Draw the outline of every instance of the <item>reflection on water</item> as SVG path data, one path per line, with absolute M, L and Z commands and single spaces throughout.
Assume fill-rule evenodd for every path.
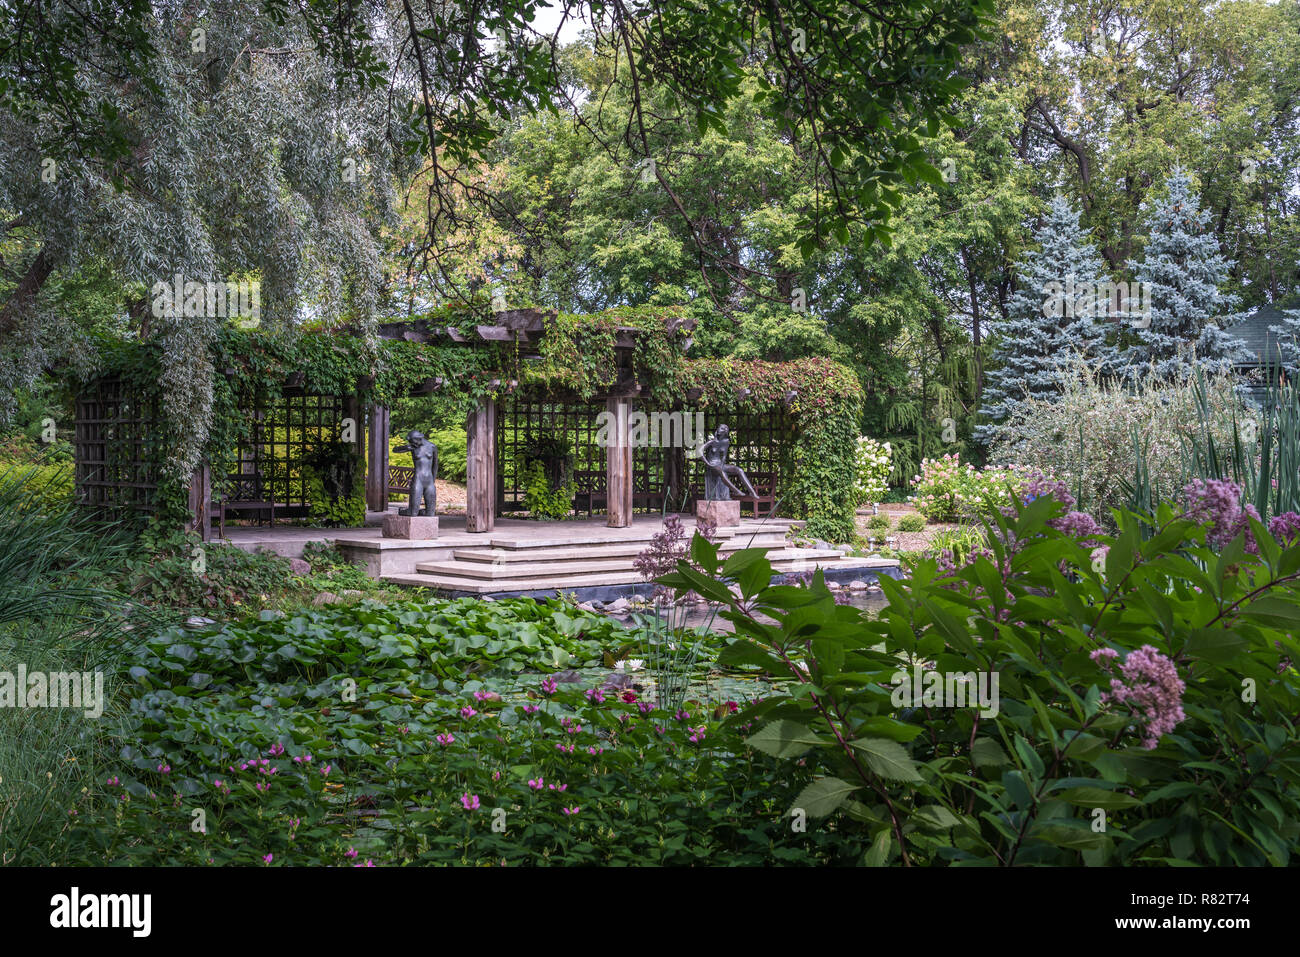
M 691 606 L 685 622 L 688 627 L 707 627 L 718 633 L 729 633 L 733 631 L 732 623 L 720 617 L 704 603 Z M 845 603 L 875 614 L 888 603 L 880 590 L 875 591 L 850 592 L 849 600 Z

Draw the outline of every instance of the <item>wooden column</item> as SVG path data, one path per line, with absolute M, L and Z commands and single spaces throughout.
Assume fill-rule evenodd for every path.
M 633 511 L 633 488 L 632 451 L 629 440 L 629 425 L 631 409 L 631 400 L 624 398 L 608 398 L 606 407 L 612 418 L 606 449 L 607 455 L 607 526 L 617 528 L 631 526 Z
M 367 451 L 366 491 L 367 506 L 371 511 L 386 512 L 389 504 L 388 484 L 390 411 L 386 406 L 376 404 L 372 407 L 366 431 Z
M 202 541 L 207 542 L 212 540 L 211 515 L 211 475 L 210 468 L 205 462 L 195 469 L 189 487 L 189 506 L 193 521 L 193 528 L 199 532 Z
M 479 400 L 478 407 L 467 416 L 467 444 L 466 531 L 471 532 L 489 532 L 494 529 L 497 488 L 496 447 L 496 400 L 485 398 Z

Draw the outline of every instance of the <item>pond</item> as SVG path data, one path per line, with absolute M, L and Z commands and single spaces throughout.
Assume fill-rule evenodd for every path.
M 693 605 L 686 619 L 687 626 L 706 628 L 719 633 L 731 633 L 733 629 L 732 623 L 719 617 L 706 605 Z M 884 594 L 878 590 L 850 592 L 847 604 L 864 610 L 872 614 L 878 613 L 887 603 Z

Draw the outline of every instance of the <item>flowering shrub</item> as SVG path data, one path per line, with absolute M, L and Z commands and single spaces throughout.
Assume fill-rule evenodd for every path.
M 786 679 L 794 690 L 751 704 L 723 725 L 754 724 L 746 741 L 755 752 L 813 770 L 816 776 L 790 804 L 790 814 L 826 819 L 841 838 L 866 847 L 863 864 L 1150 864 L 1287 865 L 1300 839 L 1300 744 L 1294 724 L 1300 705 L 1296 622 L 1300 620 L 1300 544 L 1284 545 L 1253 521 L 1259 548 L 1252 556 L 1238 536 L 1218 554 L 1207 541 L 1214 528 L 1164 506 L 1152 517 L 1119 512 L 1117 535 L 1101 534 L 1087 513 L 1067 511 L 1060 484 L 1040 477 L 1007 511 L 990 513 L 986 550 L 944 573 L 936 560 L 920 560 L 908 580 L 880 579 L 889 603 L 873 620 L 835 602 L 818 575 L 809 588 L 768 585 L 767 561 L 755 551 L 728 558 L 728 571 L 741 584 L 739 597 L 717 581 L 718 563 L 702 562 L 701 572 L 683 566 L 666 582 L 726 605 L 737 636 L 718 661 Z M 975 688 L 994 691 L 976 704 L 966 698 Z
M 890 443 L 878 441 L 861 435 L 858 439 L 856 459 L 857 482 L 856 487 L 857 501 L 860 506 L 879 502 L 888 488 L 888 479 L 892 469 L 892 455 Z
M 978 516 L 1010 505 L 1013 491 L 1040 473 L 1016 466 L 978 470 L 971 463 L 961 464 L 957 452 L 935 459 L 924 459 L 921 464 L 921 473 L 912 479 L 914 493 L 910 500 L 921 514 L 931 523 L 953 522 Z
M 988 453 L 991 463 L 1016 462 L 1059 476 L 1071 489 L 1081 490 L 1083 502 L 1098 518 L 1108 521 L 1111 508 L 1129 505 L 1125 485 L 1133 480 L 1137 455 L 1135 438 L 1144 445 L 1143 464 L 1151 483 L 1153 499 L 1174 498 L 1184 482 L 1186 450 L 1211 439 L 1220 449 L 1232 449 L 1234 418 L 1244 429 L 1255 426 L 1257 417 L 1246 409 L 1232 376 L 1208 377 L 1200 402 L 1194 379 L 1166 380 L 1149 377 L 1134 385 L 1104 378 L 1085 364 L 1079 364 L 1063 379 L 1064 393 L 1047 399 L 1028 399 L 1000 432 Z

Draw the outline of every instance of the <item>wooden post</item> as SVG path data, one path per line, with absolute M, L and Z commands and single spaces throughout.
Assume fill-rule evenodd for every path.
M 471 532 L 489 532 L 494 529 L 497 486 L 496 467 L 496 401 L 488 398 L 479 399 L 477 408 L 468 414 L 466 427 L 467 436 L 466 531 Z
M 386 512 L 389 504 L 388 484 L 390 411 L 386 406 L 376 404 L 372 407 L 366 432 L 367 448 L 366 493 L 367 506 L 371 511 Z
M 616 528 L 627 527 L 632 524 L 633 506 L 633 480 L 632 451 L 629 440 L 629 424 L 631 408 L 631 400 L 624 398 L 608 398 L 605 406 L 612 417 L 606 448 L 607 456 L 607 526 Z
M 211 518 L 211 474 L 209 465 L 203 463 L 194 470 L 189 487 L 189 506 L 193 521 L 193 528 L 199 532 L 202 541 L 207 542 L 212 539 Z

